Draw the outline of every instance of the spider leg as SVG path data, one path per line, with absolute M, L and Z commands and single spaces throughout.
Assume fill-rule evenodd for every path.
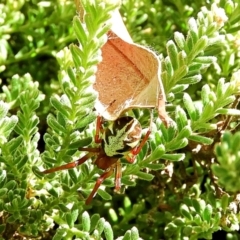
M 148 130 L 146 134 L 143 139 L 139 145 L 140 146 L 135 147 L 131 152 L 136 158 L 136 154 L 137 156 L 147 141 L 149 137 L 150 133 L 151 135 L 151 130 Z
M 100 136 L 100 132 L 101 134 L 103 130 L 102 125 L 102 117 L 100 116 L 97 117 L 96 130 L 95 139 L 95 143 L 101 143 L 102 138 L 101 140 Z
M 97 180 L 94 187 L 92 191 L 86 200 L 86 205 L 89 205 L 90 204 L 98 189 L 105 179 L 112 175 L 113 171 L 114 173 L 114 168 L 111 167 L 109 170 L 109 171 L 104 172 Z
M 171 126 L 172 122 L 172 120 L 168 115 L 165 108 L 165 99 L 161 91 L 159 91 L 158 98 L 158 106 L 157 106 L 159 118 L 161 119 L 163 123 L 167 128 Z
M 133 149 L 132 150 L 130 153 L 130 157 L 129 155 L 126 156 L 126 160 L 131 163 L 133 163 L 135 161 L 136 157 L 139 153 L 147 141 L 151 133 L 152 125 L 153 118 L 153 114 L 151 111 L 150 120 L 150 125 L 148 130 L 146 134 L 142 140 L 140 144 Z
M 51 173 L 62 170 L 71 169 L 78 166 L 79 165 L 80 165 L 93 156 L 97 154 L 93 152 L 90 152 L 84 156 L 76 161 L 65 164 L 61 166 L 55 167 L 41 172 L 45 174 Z
M 121 162 L 119 161 L 116 162 L 115 173 L 115 191 L 118 192 L 120 191 L 121 187 L 121 179 L 122 175 Z

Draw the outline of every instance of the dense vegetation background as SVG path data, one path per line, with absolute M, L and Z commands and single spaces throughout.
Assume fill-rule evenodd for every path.
M 96 114 L 93 107 L 96 96 L 89 91 L 93 82 L 97 64 L 101 59 L 101 48 L 106 40 L 110 13 L 119 6 L 112 1 L 88 0 L 82 1 L 87 17 L 84 24 L 79 20 L 74 2 L 70 0 L 39 1 L 35 0 L 3 0 L 0 4 L 0 76 L 1 84 L 0 123 L 0 239 L 175 239 L 214 239 L 219 233 L 227 239 L 239 239 L 240 165 L 239 101 L 240 85 L 239 58 L 239 27 L 240 10 L 239 1 L 218 1 L 217 5 L 210 1 L 196 1 L 124 0 L 120 8 L 125 23 L 134 41 L 151 48 L 158 54 L 162 64 L 161 76 L 167 97 L 167 110 L 174 123 L 169 129 L 164 126 L 154 113 L 153 131 L 148 142 L 138 156 L 135 164 L 128 164 L 123 160 L 123 194 L 117 194 L 113 192 L 114 176 L 103 183 L 91 205 L 86 206 L 84 202 L 101 171 L 94 166 L 90 160 L 77 168 L 48 175 L 40 174 L 41 170 L 75 160 L 82 156 L 77 148 L 93 144 Z M 136 109 L 129 113 L 137 118 L 146 130 L 149 125 L 149 111 L 140 109 Z

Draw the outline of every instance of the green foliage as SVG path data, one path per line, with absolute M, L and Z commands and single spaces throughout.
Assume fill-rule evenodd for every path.
M 51 56 L 52 51 L 58 51 L 75 39 L 72 32 L 72 28 L 67 27 L 76 11 L 71 1 L 65 1 L 65 5 L 58 1 L 38 1 L 31 3 L 25 0 L 13 1 L 4 1 L 1 2 L 0 7 L 2 13 L 0 17 L 1 27 L 0 33 L 1 37 L 0 45 L 1 43 L 0 54 L 1 58 L 0 61 L 2 76 L 3 78 L 10 77 L 15 74 L 23 75 L 24 73 L 28 72 L 42 83 L 47 79 L 51 78 L 56 72 L 56 61 Z M 31 59 L 35 59 L 35 64 L 31 64 Z M 22 68 L 18 67 L 18 63 L 22 63 Z M 40 67 L 42 71 L 38 71 Z M 46 75 L 50 73 L 51 76 Z
M 224 187 L 227 191 L 234 192 L 239 192 L 239 175 L 240 153 L 239 145 L 240 139 L 240 133 L 238 132 L 233 135 L 231 133 L 227 132 L 223 135 L 223 137 L 220 144 L 216 146 L 216 154 L 219 164 L 216 164 L 212 165 L 213 173 L 218 177 L 218 181 L 220 185 Z
M 220 230 L 227 232 L 226 239 L 238 239 L 240 215 L 239 210 L 240 196 L 239 169 L 240 155 L 239 114 L 240 75 L 239 48 L 239 26 L 240 7 L 236 1 L 220 1 L 219 5 L 205 5 L 205 1 L 176 1 L 124 0 L 120 10 L 131 35 L 135 41 L 161 51 L 161 77 L 167 97 L 167 110 L 173 121 L 171 126 L 167 128 L 155 114 L 150 137 L 132 165 L 122 160 L 122 194 L 115 194 L 110 190 L 114 183 L 114 175 L 103 181 L 90 207 L 85 205 L 85 201 L 102 171 L 95 166 L 90 159 L 74 169 L 44 175 L 41 171 L 77 160 L 85 154 L 79 148 L 89 146 L 94 147 L 93 139 L 95 132 L 96 113 L 94 107 L 97 94 L 93 88 L 97 66 L 101 59 L 101 49 L 107 40 L 107 33 L 111 26 L 110 18 L 113 11 L 119 7 L 114 1 L 87 0 L 81 1 L 83 9 L 86 13 L 83 19 L 75 15 L 76 9 L 72 1 L 22 1 L 5 1 L 0 4 L 1 13 L 0 20 L 0 74 L 2 89 L 0 96 L 0 239 L 13 239 L 17 234 L 22 239 L 117 239 L 122 240 L 153 239 L 213 239 L 216 232 Z M 146 133 L 149 127 L 149 111 L 140 109 L 135 109 L 128 112 L 139 120 Z
M 172 222 L 167 225 L 165 230 L 166 236 L 170 237 L 175 236 L 180 239 L 184 236 L 189 237 L 189 239 L 201 239 L 199 238 L 208 239 L 212 239 L 212 233 L 220 229 L 219 224 L 220 226 L 220 219 L 221 215 L 219 211 L 213 212 L 213 208 L 209 203 L 207 206 L 204 200 L 198 200 L 194 199 L 186 204 L 182 204 L 179 209 L 181 217 L 175 218 Z

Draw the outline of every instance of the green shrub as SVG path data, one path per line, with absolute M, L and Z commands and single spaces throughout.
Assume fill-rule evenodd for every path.
M 114 176 L 107 179 L 101 186 L 91 205 L 85 205 L 85 199 L 91 191 L 101 171 L 89 160 L 77 168 L 43 176 L 42 170 L 61 165 L 79 159 L 82 153 L 78 148 L 94 145 L 96 112 L 94 106 L 97 95 L 92 89 L 98 64 L 101 60 L 101 48 L 107 40 L 107 33 L 110 28 L 110 15 L 117 6 L 114 1 L 82 0 L 84 9 L 88 13 L 84 24 L 79 20 L 73 1 L 28 1 L 24 0 L 14 1 L 0 2 L 0 77 L 2 86 L 0 106 L 0 239 L 80 239 L 186 239 L 212 239 L 218 230 L 223 230 L 226 234 L 226 239 L 238 239 L 240 191 L 238 175 L 240 162 L 239 107 L 240 79 L 239 62 L 239 28 L 240 8 L 237 1 L 220 1 L 219 6 L 208 4 L 204 1 L 177 1 L 123 0 L 120 11 L 135 42 L 149 46 L 157 51 L 162 65 L 161 77 L 167 98 L 167 110 L 174 123 L 168 128 L 158 119 L 155 111 L 150 139 L 139 154 L 134 164 L 128 164 L 123 161 L 123 172 L 122 181 L 125 191 L 121 194 L 113 194 Z M 130 113 L 138 119 L 145 130 L 149 127 L 149 110 L 135 109 Z

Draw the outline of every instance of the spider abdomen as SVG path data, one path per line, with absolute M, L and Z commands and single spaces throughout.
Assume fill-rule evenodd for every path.
M 123 116 L 115 121 L 108 127 L 104 133 L 102 144 L 102 146 L 106 155 L 110 157 L 119 157 L 119 158 L 125 155 L 131 150 L 139 144 L 141 137 L 142 129 L 140 124 L 138 120 L 132 117 L 128 116 Z

